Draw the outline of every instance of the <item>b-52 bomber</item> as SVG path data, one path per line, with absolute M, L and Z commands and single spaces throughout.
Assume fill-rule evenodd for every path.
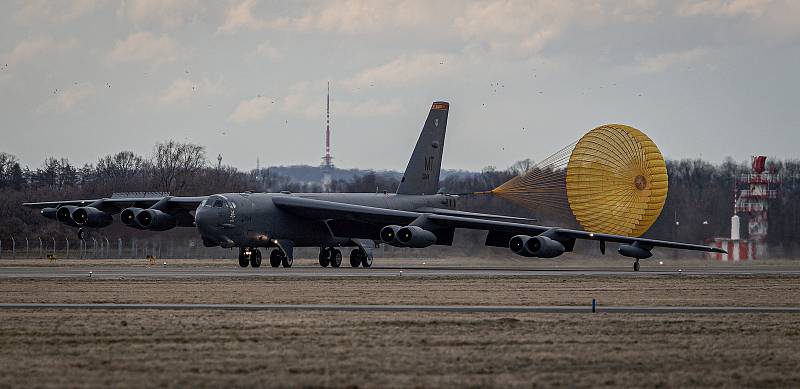
M 554 258 L 572 250 L 577 239 L 598 240 L 604 253 L 606 242 L 619 243 L 619 254 L 635 259 L 634 270 L 639 270 L 639 260 L 650 257 L 652 249 L 656 247 L 714 252 L 725 252 L 717 248 L 699 245 L 536 225 L 527 218 L 458 211 L 459 196 L 439 192 L 439 180 L 449 108 L 448 102 L 434 102 L 430 110 L 396 193 L 226 193 L 192 197 L 179 196 L 103 198 L 99 199 L 25 203 L 24 206 L 40 209 L 43 216 L 80 229 L 79 236 L 84 236 L 87 229 L 104 228 L 113 222 L 112 216 L 118 214 L 122 223 L 133 228 L 152 231 L 163 231 L 178 227 L 196 227 L 206 247 L 239 248 L 239 266 L 259 268 L 263 259 L 260 248 L 272 249 L 269 258 L 271 267 L 292 267 L 294 247 L 319 247 L 319 264 L 324 267 L 341 267 L 343 247 L 352 248 L 349 257 L 351 267 L 371 267 L 373 263 L 373 249 L 381 243 L 399 247 L 424 248 L 433 245 L 452 245 L 455 229 L 472 229 L 488 231 L 485 242 L 487 246 L 504 247 L 523 257 Z

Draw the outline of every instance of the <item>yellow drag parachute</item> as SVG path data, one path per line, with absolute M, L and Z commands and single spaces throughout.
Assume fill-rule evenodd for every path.
M 665 203 L 668 187 L 668 178 L 664 159 L 658 148 L 650 138 L 637 129 L 622 124 L 609 124 L 595 128 L 587 133 L 577 142 L 558 152 L 520 175 L 491 191 L 491 194 L 507 198 L 523 205 L 556 207 L 565 202 L 580 225 L 585 231 L 638 237 L 645 233 L 658 217 Z

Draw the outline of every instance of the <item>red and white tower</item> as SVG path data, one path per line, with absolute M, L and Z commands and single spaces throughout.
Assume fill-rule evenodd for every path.
M 767 254 L 767 242 L 769 201 L 777 197 L 777 187 L 780 182 L 774 168 L 767 171 L 766 161 L 767 157 L 763 156 L 754 156 L 752 160 L 752 171 L 741 175 L 738 179 L 735 195 L 734 214 L 732 218 L 731 238 L 715 238 L 713 242 L 716 246 L 727 250 L 729 254 L 716 254 L 716 259 L 723 261 L 736 261 L 760 258 L 764 258 Z M 740 215 L 747 217 L 748 239 L 740 239 L 740 230 L 739 219 Z

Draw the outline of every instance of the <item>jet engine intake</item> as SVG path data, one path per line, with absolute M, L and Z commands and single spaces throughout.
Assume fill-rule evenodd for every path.
M 141 228 L 136 221 L 136 217 L 143 209 L 135 207 L 130 207 L 123 210 L 120 214 L 120 221 L 127 226 L 135 228 Z
M 405 247 L 405 245 L 397 239 L 398 232 L 403 227 L 396 225 L 389 225 L 382 228 L 379 234 L 382 242 L 393 246 L 400 247 Z
M 75 206 L 65 205 L 66 206 L 61 206 L 57 208 L 56 215 L 56 220 L 62 223 L 73 226 L 77 225 L 72 218 L 72 213 L 79 207 Z
M 437 241 L 437 236 L 432 232 L 417 226 L 406 226 L 398 230 L 396 234 L 396 239 L 400 241 L 404 246 L 415 248 L 423 248 L 435 244 Z
M 106 227 L 112 223 L 112 216 L 109 214 L 93 207 L 81 207 L 74 210 L 71 215 L 72 219 L 77 225 L 82 226 L 96 228 Z
M 559 256 L 565 252 L 565 248 L 563 244 L 550 238 L 543 236 L 536 236 L 518 235 L 511 238 L 509 242 L 509 248 L 516 254 L 527 257 L 552 258 Z
M 628 257 L 639 259 L 644 259 L 648 258 L 652 256 L 652 252 L 648 249 L 644 247 L 638 245 L 635 243 L 631 245 L 625 244 L 619 246 L 618 251 L 621 255 Z
M 140 211 L 135 218 L 137 223 L 143 228 L 156 231 L 163 231 L 176 227 L 177 221 L 175 217 L 159 210 L 153 209 L 146 209 Z

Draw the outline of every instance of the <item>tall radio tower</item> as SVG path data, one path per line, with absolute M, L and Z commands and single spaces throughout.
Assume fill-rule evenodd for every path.
M 325 144 L 325 155 L 326 156 L 322 157 L 323 162 L 322 167 L 328 170 L 332 170 L 334 166 L 333 167 L 332 160 L 333 158 L 330 153 L 330 83 L 328 82 L 327 98 L 326 103 L 326 121 Z
M 332 162 L 333 158 L 330 153 L 330 82 L 328 82 L 327 87 L 326 110 L 326 120 L 325 143 L 325 154 L 322 158 L 322 164 L 321 166 L 323 174 L 322 184 L 323 188 L 326 192 L 330 190 L 330 185 L 332 180 L 331 177 L 334 167 Z

